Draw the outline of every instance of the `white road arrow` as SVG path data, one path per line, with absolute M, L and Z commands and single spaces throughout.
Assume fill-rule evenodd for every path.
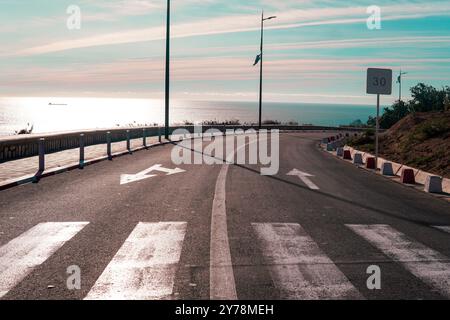
M 185 172 L 185 170 L 178 168 L 172 169 L 164 168 L 161 164 L 157 164 L 153 166 L 134 175 L 124 174 L 120 176 L 120 184 L 122 185 L 142 180 L 156 176 L 155 174 L 148 174 L 154 171 L 158 171 L 161 172 L 166 173 L 167 176 L 179 173 Z
M 297 169 L 293 169 L 291 172 L 287 173 L 287 175 L 294 176 L 298 176 L 310 189 L 315 190 L 319 190 L 319 187 L 312 182 L 309 178 L 310 177 L 314 177 L 314 176 L 305 172 L 303 172 Z

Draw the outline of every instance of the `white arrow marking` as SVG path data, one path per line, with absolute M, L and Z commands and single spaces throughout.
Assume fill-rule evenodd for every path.
M 167 176 L 179 173 L 185 172 L 185 170 L 178 168 L 172 169 L 164 168 L 161 164 L 157 164 L 153 166 L 136 174 L 132 175 L 126 174 L 121 175 L 120 179 L 120 183 L 121 185 L 130 183 L 142 180 L 156 176 L 157 175 L 151 174 L 149 174 L 150 172 L 157 171 L 161 172 L 166 173 Z
M 310 177 L 315 177 L 309 173 L 303 172 L 297 169 L 293 169 L 291 172 L 287 173 L 287 175 L 294 176 L 298 176 L 310 189 L 315 190 L 319 190 L 319 187 L 312 182 L 309 178 Z

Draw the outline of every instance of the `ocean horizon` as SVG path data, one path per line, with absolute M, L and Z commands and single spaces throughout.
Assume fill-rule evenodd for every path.
M 47 133 L 64 131 L 81 130 L 160 124 L 164 124 L 164 101 L 152 99 L 65 98 L 0 98 L 0 136 L 14 135 L 17 131 L 33 126 L 33 133 Z M 367 105 L 270 102 L 265 102 L 263 106 L 263 120 L 274 120 L 282 122 L 296 122 L 300 124 L 307 124 L 331 126 L 347 125 L 356 120 L 366 122 L 369 116 L 375 116 L 377 107 Z M 170 118 L 171 124 L 181 124 L 186 121 L 194 123 L 213 120 L 217 121 L 238 120 L 242 123 L 256 123 L 258 118 L 258 102 L 239 101 L 194 101 L 172 100 Z

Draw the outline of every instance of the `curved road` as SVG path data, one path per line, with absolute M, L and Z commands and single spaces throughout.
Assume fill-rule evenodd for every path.
M 393 182 L 337 159 L 318 149 L 317 144 L 325 133 L 287 133 L 280 135 L 280 170 L 276 176 L 261 176 L 259 165 L 174 165 L 171 160 L 172 145 L 161 146 L 44 179 L 37 184 L 29 184 L 0 192 L 0 299 L 220 299 L 448 299 L 450 295 L 450 222 L 450 205 L 444 201 Z M 167 169 L 181 168 L 185 172 L 147 172 L 153 176 L 120 185 L 120 175 L 137 173 L 158 164 Z M 80 278 L 71 278 L 67 271 L 70 266 L 79 267 Z M 304 181 L 295 175 L 287 175 L 295 169 L 310 174 Z M 79 289 L 68 286 L 68 278 L 74 285 L 81 281 Z

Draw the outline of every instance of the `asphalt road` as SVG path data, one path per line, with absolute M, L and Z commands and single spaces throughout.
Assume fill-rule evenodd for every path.
M 207 299 L 214 298 L 267 299 L 450 299 L 450 229 L 440 229 L 436 226 L 450 226 L 450 205 L 442 200 L 390 181 L 335 158 L 319 149 L 316 144 L 325 133 L 289 133 L 280 135 L 280 170 L 276 176 L 260 176 L 260 165 L 174 165 L 171 160 L 172 145 L 161 146 L 43 179 L 39 183 L 25 185 L 0 192 L 0 298 L 7 299 Z M 137 173 L 158 164 L 167 169 L 179 168 L 185 171 L 168 175 L 164 172 L 152 171 L 153 176 L 121 185 L 120 175 Z M 77 265 L 81 273 L 81 288 L 69 290 L 67 267 Z M 369 265 L 379 267 L 381 288 L 370 290 L 367 285 Z M 286 175 L 295 168 L 309 174 L 310 185 L 296 175 Z

